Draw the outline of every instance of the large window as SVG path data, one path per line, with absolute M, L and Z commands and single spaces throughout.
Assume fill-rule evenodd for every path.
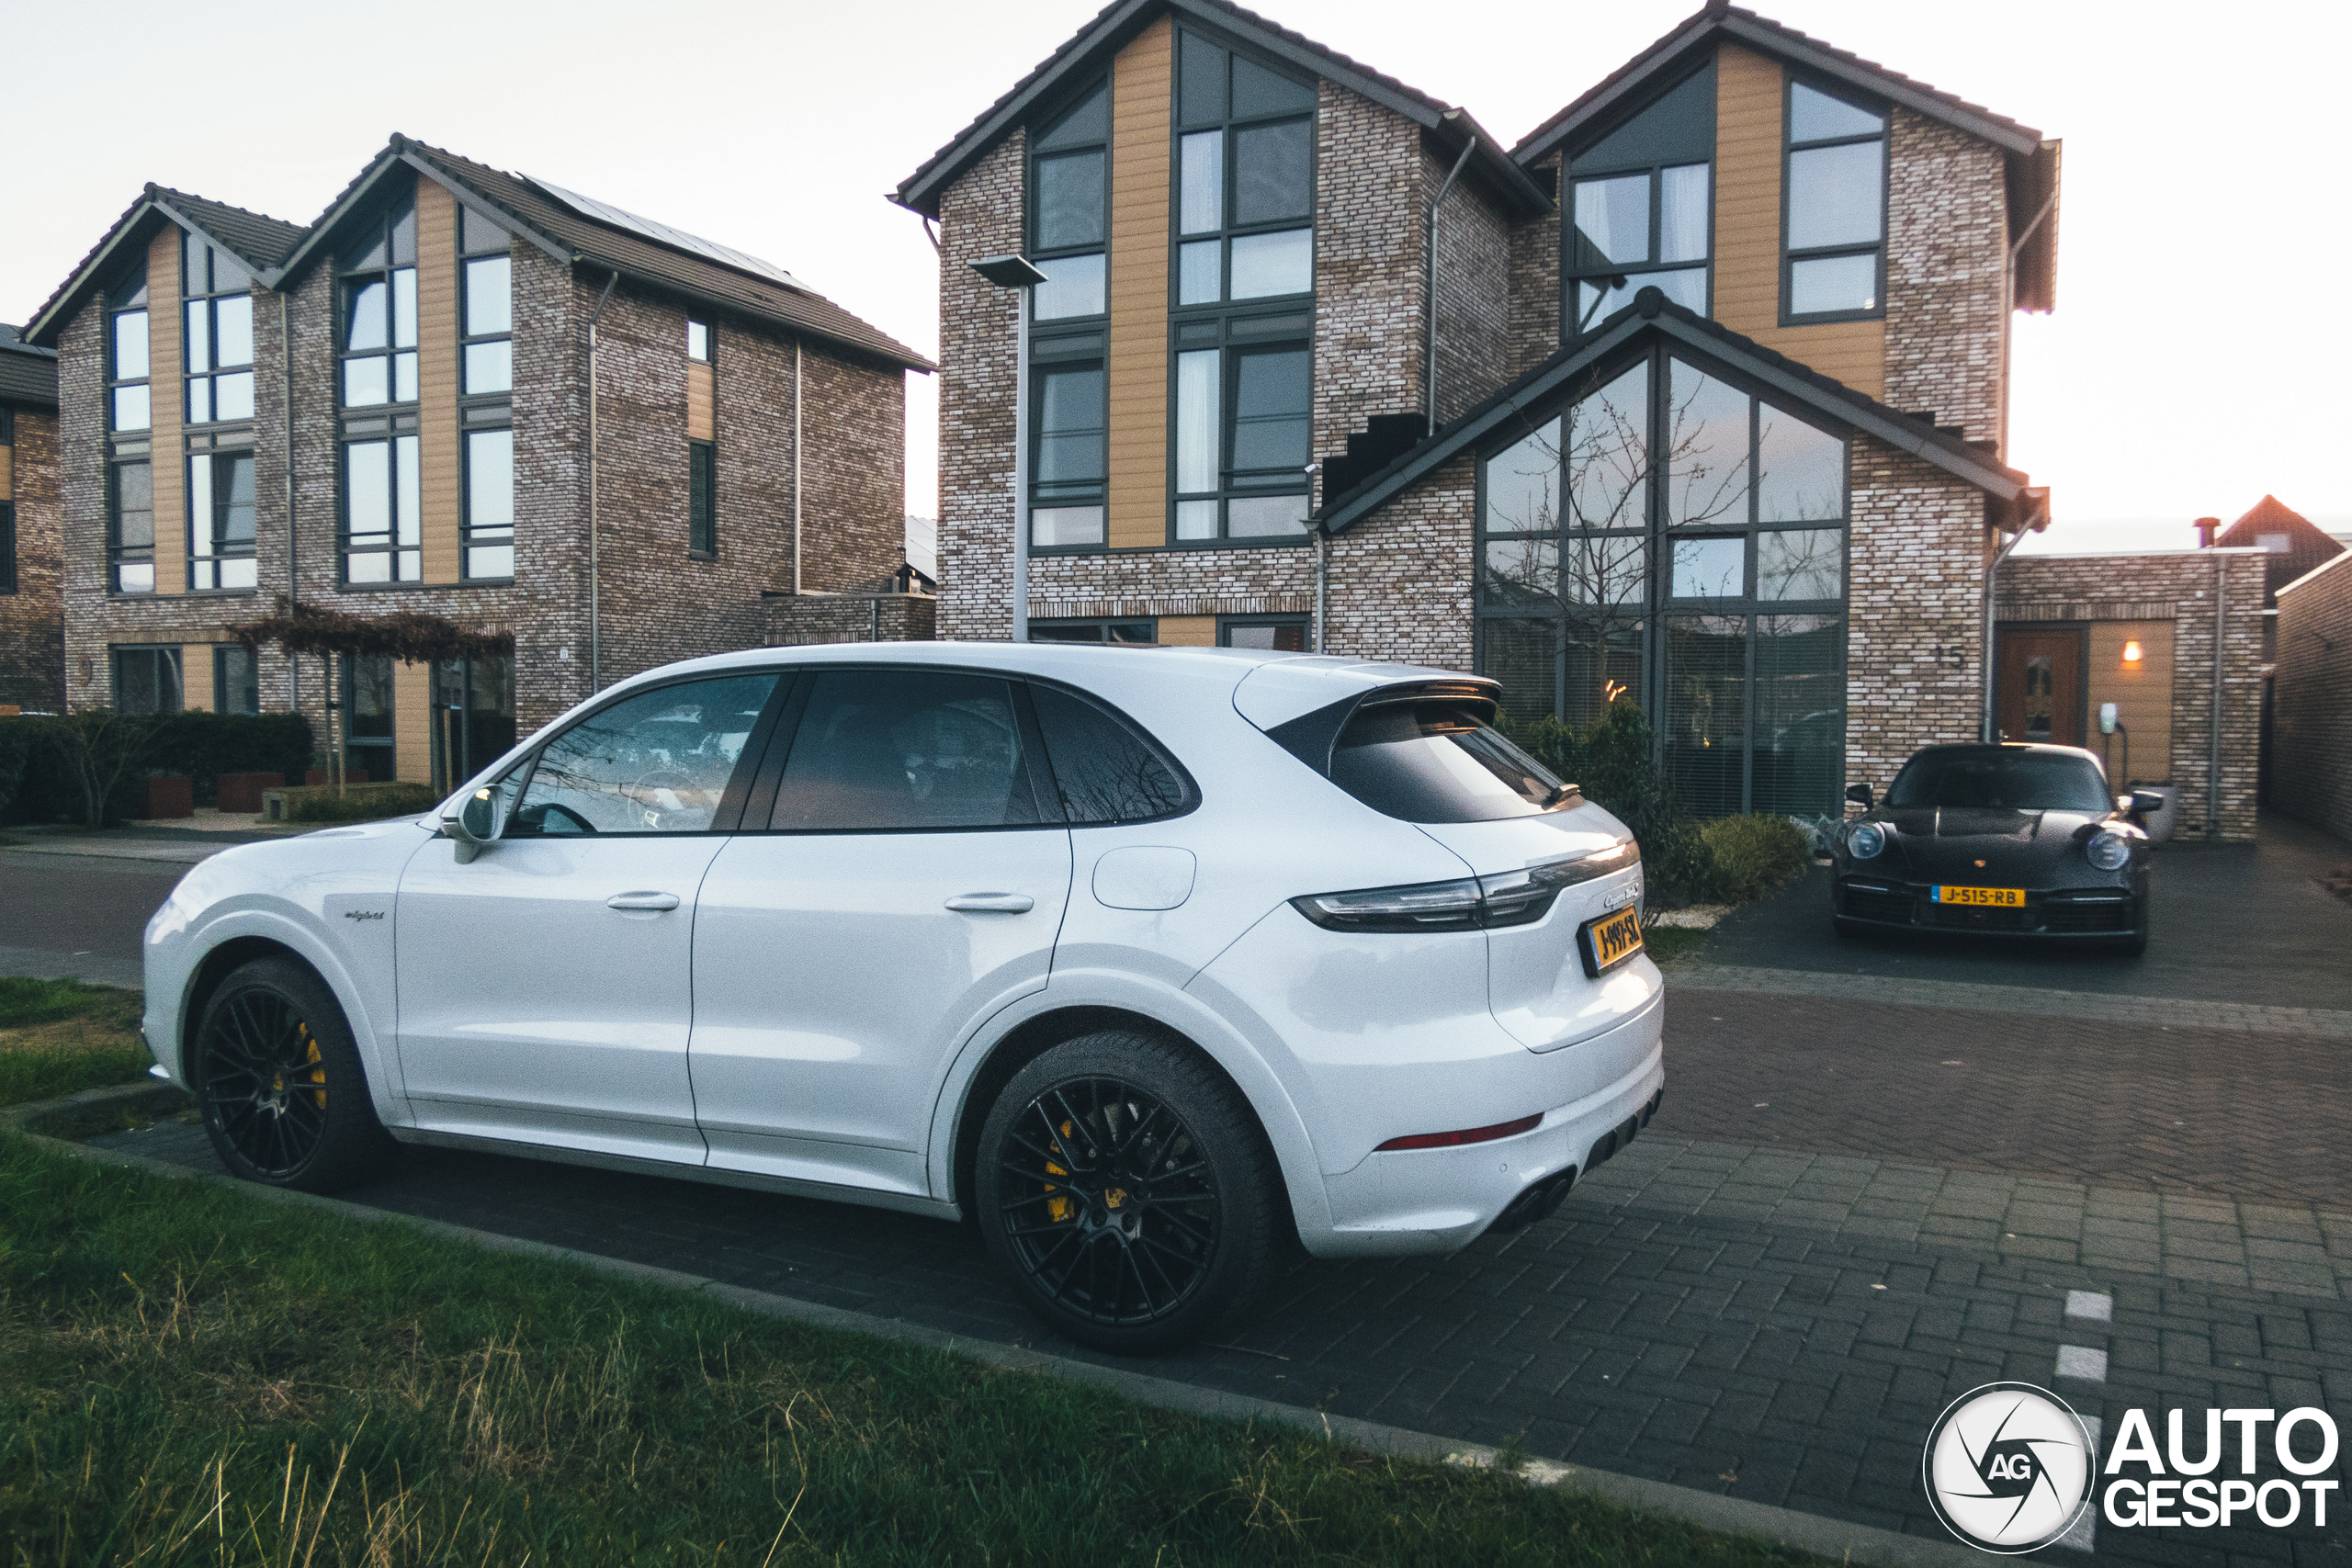
M 238 645 L 216 645 L 212 650 L 212 671 L 214 711 L 225 714 L 257 715 L 260 711 L 258 669 L 255 650 Z
M 1712 247 L 1712 164 L 1714 138 L 1714 74 L 1712 65 L 1661 95 L 1638 113 L 1571 157 L 1565 273 L 1572 338 L 1624 308 L 1643 286 L 1657 286 L 1672 301 L 1704 315 L 1710 312 L 1709 264 Z
M 145 266 L 142 262 L 110 287 L 107 296 L 107 357 L 110 428 L 118 432 L 146 432 L 152 425 L 149 296 Z
M 141 459 L 109 464 L 107 495 L 107 568 L 110 592 L 146 594 L 155 589 L 153 556 L 154 530 L 153 472 L 150 461 Z
M 344 658 L 342 689 L 346 774 L 351 778 L 381 783 L 397 777 L 394 661 L 389 655 Z
M 1505 710 L 1522 722 L 1551 715 L 1576 728 L 1593 722 L 1617 695 L 1632 695 L 1654 719 L 1663 761 L 1687 809 L 1706 817 L 1747 811 L 1831 812 L 1842 772 L 1847 492 L 1845 442 L 1691 363 L 1659 352 L 1593 377 L 1578 399 L 1487 457 L 1480 474 L 1480 670 L 1505 682 Z
M 1883 245 L 1886 184 L 1886 116 L 1794 80 L 1788 89 L 1785 178 L 1783 321 L 1791 321 L 1832 320 L 1878 315 L 1883 310 Z
M 253 453 L 197 453 L 188 457 L 189 586 L 193 591 L 251 590 L 256 586 L 255 545 L 255 461 Z
M 254 412 L 253 278 L 239 260 L 191 232 L 182 233 L 187 421 L 191 424 L 251 420 Z
M 436 791 L 450 791 L 512 749 L 517 738 L 514 665 L 511 654 L 440 661 L 433 666 L 434 732 L 433 784 Z
M 1157 617 L 1137 618 L 1077 618 L 1031 621 L 1029 629 L 1031 641 L 1043 642 L 1149 646 L 1157 643 Z
M 513 385 L 513 321 L 510 242 L 507 232 L 469 209 L 461 209 L 459 217 L 462 288 L 462 342 L 463 391 L 468 396 L 510 392 Z
M 511 428 L 469 431 L 465 436 L 464 576 L 468 579 L 511 579 L 514 574 L 514 439 Z
M 1101 316 L 1106 308 L 1108 85 L 1100 85 L 1035 138 L 1031 153 L 1030 254 L 1048 279 L 1032 292 L 1032 318 L 1039 321 Z
M 1303 539 L 1308 505 L 1312 367 L 1308 344 L 1313 288 L 1316 88 L 1190 33 L 1180 34 L 1171 315 L 1174 400 L 1170 435 L 1171 541 L 1181 544 Z
M 341 402 L 348 409 L 413 403 L 418 400 L 418 286 L 415 213 L 413 199 L 402 199 L 368 226 L 362 239 L 341 257 L 340 300 Z
M 181 673 L 181 649 L 176 646 L 122 646 L 110 649 L 114 710 L 123 715 L 165 715 L 182 712 L 184 704 Z
M 1107 422 L 1105 372 L 1100 364 L 1056 365 L 1039 364 L 1033 372 L 1032 542 L 1039 547 L 1099 547 L 1104 544 Z
M 344 446 L 345 516 L 345 580 L 354 585 L 422 581 L 420 438 L 413 434 L 346 442 Z
M 14 502 L 0 502 L 0 594 L 15 594 L 17 591 L 17 559 Z
M 689 480 L 688 538 L 689 553 L 705 558 L 715 558 L 718 552 L 716 526 L 716 445 L 704 441 L 688 441 Z

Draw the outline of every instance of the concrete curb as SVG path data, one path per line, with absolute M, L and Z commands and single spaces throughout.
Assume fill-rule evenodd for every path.
M 2136 1024 L 2282 1033 L 2352 1042 L 2352 1010 L 2258 1005 L 1958 982 L 1694 963 L 1665 970 L 1668 990 L 1725 990 L 1959 1010 L 2037 1014 L 2114 1024 Z
M 193 1100 L 177 1084 L 158 1080 L 148 1080 L 85 1090 L 53 1100 L 0 1108 L 0 1128 L 13 1128 L 37 1136 L 95 1111 L 123 1110 L 153 1111 L 161 1113 L 181 1110 Z
M 102 1165 L 172 1179 L 230 1187 L 264 1200 L 296 1203 L 360 1222 L 401 1224 L 423 1233 L 494 1251 L 580 1265 L 605 1274 L 695 1293 L 763 1315 L 947 1352 L 989 1365 L 1086 1383 L 1155 1408 L 1232 1420 L 1268 1422 L 1300 1428 L 1378 1455 L 1491 1469 L 1502 1459 L 1496 1448 L 1184 1383 L 1040 1350 L 964 1338 L 928 1327 L 729 1284 L 704 1277 L 313 1195 L 261 1187 L 141 1156 L 67 1142 L 31 1130 L 99 1105 L 131 1104 L 177 1089 L 159 1084 L 96 1090 L 0 1113 L 0 1123 L 11 1123 L 48 1149 Z M 1662 1483 L 1541 1460 L 1522 1459 L 1516 1472 L 1523 1480 L 1724 1532 L 1751 1535 L 1839 1562 L 1884 1568 L 1975 1568 L 1984 1557 L 1956 1541 L 1910 1535 Z

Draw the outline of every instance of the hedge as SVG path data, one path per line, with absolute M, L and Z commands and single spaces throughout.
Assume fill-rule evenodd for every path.
M 145 778 L 161 775 L 188 775 L 198 805 L 216 805 L 218 775 L 225 773 L 277 772 L 299 784 L 315 752 L 308 719 L 297 714 L 237 715 L 190 712 L 156 717 L 134 760 L 108 800 L 108 821 L 142 814 Z M 71 718 L 0 718 L 0 819 L 28 824 L 83 820 L 85 809 L 82 794 L 50 733 Z

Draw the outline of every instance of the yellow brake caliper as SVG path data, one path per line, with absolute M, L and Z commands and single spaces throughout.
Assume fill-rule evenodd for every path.
M 322 1111 L 325 1109 L 326 1094 L 324 1087 L 326 1079 L 322 1055 L 317 1042 L 311 1037 L 306 1022 L 297 1025 L 306 1047 L 305 1060 L 310 1068 L 306 1076 L 310 1083 L 318 1087 L 310 1091 L 316 1106 Z
M 1065 1196 L 1057 1196 L 1048 1198 L 1047 1208 L 1050 1220 L 1057 1224 L 1075 1216 L 1076 1206 L 1072 1200 Z M 1066 1176 L 1069 1172 L 1049 1159 L 1046 1169 L 1052 1175 Z M 1066 1120 L 1058 1129 L 1061 1138 L 1066 1140 L 1072 1133 L 1072 1123 Z M 1059 1190 L 1054 1184 L 1046 1183 L 1045 1190 L 1050 1194 Z

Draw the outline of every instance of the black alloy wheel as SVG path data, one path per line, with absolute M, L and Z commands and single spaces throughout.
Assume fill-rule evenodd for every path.
M 1267 1274 L 1274 1225 L 1271 1198 L 1281 1187 L 1261 1134 L 1228 1083 L 1184 1048 L 1143 1035 L 1106 1032 L 1058 1045 L 1018 1074 L 995 1106 L 983 1131 L 976 1186 L 985 1238 L 1034 1308 L 1065 1335 L 1099 1348 L 1136 1354 L 1187 1339 L 1240 1309 Z
M 194 1038 L 188 1077 L 214 1150 L 234 1175 L 263 1183 L 320 1192 L 338 1188 L 374 1173 L 393 1147 L 376 1117 L 348 1025 L 326 987 L 310 970 L 288 959 L 265 959 L 244 964 L 224 980 L 207 1003 Z

